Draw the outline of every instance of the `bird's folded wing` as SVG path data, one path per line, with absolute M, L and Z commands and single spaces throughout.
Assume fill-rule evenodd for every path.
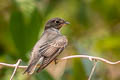
M 43 69 L 51 62 L 62 52 L 67 45 L 68 41 L 67 41 L 66 37 L 63 36 L 61 37 L 62 36 L 58 37 L 49 43 L 45 44 L 47 45 L 42 46 L 43 48 L 42 47 L 40 53 L 42 50 L 42 54 L 41 55 L 45 57 L 46 57 L 46 58 L 41 65 L 37 71 L 38 72 L 39 72 Z M 44 50 L 43 51 L 43 49 L 44 49 Z
M 39 54 L 46 57 L 50 57 L 51 56 L 55 54 L 53 53 L 55 53 L 59 50 L 57 49 L 64 48 L 65 48 L 68 42 L 65 36 L 60 36 L 50 41 L 45 43 L 41 46 L 39 50 Z

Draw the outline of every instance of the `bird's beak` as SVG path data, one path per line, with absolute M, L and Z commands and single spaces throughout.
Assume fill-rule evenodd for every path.
M 69 22 L 65 22 L 64 24 L 71 24 Z

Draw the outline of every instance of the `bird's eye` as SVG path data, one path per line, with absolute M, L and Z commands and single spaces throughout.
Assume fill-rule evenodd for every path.
M 56 23 L 61 23 L 58 21 L 56 21 Z

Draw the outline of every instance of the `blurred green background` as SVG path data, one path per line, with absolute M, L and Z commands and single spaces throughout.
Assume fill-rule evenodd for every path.
M 59 17 L 64 19 L 70 22 L 71 24 L 61 29 L 62 34 L 66 35 L 69 40 L 69 44 L 67 48 L 65 50 L 60 56 L 61 57 L 72 55 L 79 54 L 89 55 L 102 57 L 112 61 L 115 61 L 120 60 L 120 0 L 0 0 L 0 62 L 4 62 L 12 64 L 12 63 L 16 63 L 19 58 L 23 60 L 22 61 L 21 65 L 27 65 L 30 55 L 30 53 L 33 47 L 37 40 L 39 40 L 40 36 L 43 31 L 45 22 L 49 19 L 56 17 Z M 23 75 L 24 69 L 18 69 L 15 76 L 14 76 L 13 80 L 87 80 L 92 68 L 93 64 L 93 63 L 86 59 L 71 59 L 69 60 L 60 62 L 56 65 L 52 62 L 46 69 L 41 72 L 37 74 L 36 73 L 31 76 L 25 75 Z M 91 80 L 120 80 L 120 65 L 111 65 L 105 64 L 101 62 L 97 64 L 97 67 Z M 0 80 L 9 80 L 11 75 L 12 75 L 13 69 L 8 67 L 0 66 Z

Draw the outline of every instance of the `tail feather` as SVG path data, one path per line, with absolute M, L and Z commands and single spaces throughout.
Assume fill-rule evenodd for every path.
M 33 73 L 35 70 L 38 64 L 42 63 L 44 59 L 44 57 L 41 57 L 41 58 L 37 60 L 36 58 L 36 60 L 32 60 L 30 63 L 30 66 L 29 64 L 26 70 L 25 69 L 24 75 L 26 73 L 30 74 L 34 74 Z
M 37 73 L 42 71 L 45 67 L 40 66 L 37 70 L 36 73 L 37 71 Z
M 41 70 L 42 70 L 52 62 L 54 60 L 50 60 L 49 57 L 46 61 L 44 60 L 43 62 L 37 70 L 37 72 L 41 72 Z
M 31 74 L 34 72 L 37 65 L 38 64 L 30 64 L 25 71 L 24 74 L 26 73 Z

